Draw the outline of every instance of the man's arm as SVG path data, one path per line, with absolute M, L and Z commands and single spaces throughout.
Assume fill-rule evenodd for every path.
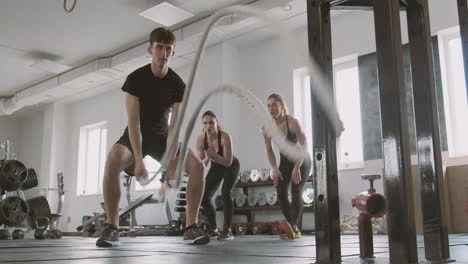
M 136 163 L 143 160 L 142 153 L 141 143 L 140 138 L 140 106 L 138 97 L 135 96 L 128 93 L 126 93 L 125 96 L 128 120 L 128 129 L 130 141 L 132 147 L 134 158 Z
M 176 123 L 178 119 L 180 104 L 181 103 L 175 103 L 172 105 L 172 109 L 171 118 L 169 124 L 168 131 L 168 135 L 166 144 L 168 148 L 171 141 L 174 133 L 175 132 L 174 130 Z M 172 157 L 169 158 L 172 160 L 176 158 L 177 150 L 179 149 L 177 149 Z M 179 139 L 177 137 L 176 143 L 178 148 Z

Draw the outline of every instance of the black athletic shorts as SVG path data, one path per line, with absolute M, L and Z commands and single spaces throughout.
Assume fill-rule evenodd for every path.
M 142 133 L 142 143 L 141 145 L 143 158 L 148 155 L 154 159 L 160 161 L 166 149 L 167 134 Z M 123 134 L 120 138 L 115 144 L 120 144 L 125 146 L 133 153 L 128 131 L 128 128 L 126 128 Z M 134 164 L 124 170 L 128 174 L 133 176 L 134 168 Z

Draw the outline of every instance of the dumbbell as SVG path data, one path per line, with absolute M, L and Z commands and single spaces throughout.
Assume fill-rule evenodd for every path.
M 176 200 L 176 205 L 179 206 L 186 206 L 187 205 L 187 201 L 185 200 Z
M 240 175 L 240 181 L 244 183 L 248 182 L 250 179 L 250 171 L 246 170 L 244 170 Z
M 235 197 L 235 203 L 236 207 L 242 207 L 244 206 L 246 201 L 246 197 L 244 193 L 242 193 L 238 192 Z
M 305 204 L 309 206 L 312 205 L 312 204 L 314 200 L 314 189 L 310 188 L 306 188 L 303 192 L 302 194 L 302 198 L 304 203 Z
M 36 229 L 34 234 L 34 238 L 40 240 L 47 238 L 47 230 L 46 230 L 49 224 L 49 220 L 50 221 L 48 217 L 40 217 L 36 219 Z
M 267 204 L 268 198 L 266 193 L 264 192 L 260 192 L 258 195 L 258 205 L 261 206 L 265 206 Z
M 251 226 L 251 231 L 252 235 L 260 235 L 264 233 L 263 229 L 263 224 L 261 223 L 253 223 Z
M 267 193 L 267 202 L 269 205 L 273 205 L 277 204 L 278 200 L 277 197 L 277 193 L 276 191 L 272 191 L 272 192 Z
M 266 181 L 270 179 L 270 169 L 264 168 L 263 167 L 260 171 L 260 180 L 262 181 Z
M 250 180 L 253 182 L 257 182 L 260 178 L 260 172 L 257 170 L 255 169 L 251 171 L 250 174 Z
M 12 239 L 16 240 L 17 239 L 24 239 L 24 232 L 20 229 L 15 229 L 12 233 Z
M 255 192 L 250 192 L 248 196 L 248 201 L 247 201 L 249 206 L 255 206 L 257 204 L 258 198 L 258 194 Z
M 235 224 L 234 229 L 235 234 L 238 235 L 247 235 L 248 231 L 248 224 L 246 223 L 238 223 L 240 224 Z
M 59 230 L 51 230 L 47 231 L 47 238 L 52 239 L 60 239 L 62 236 L 62 232 Z
M 186 199 L 186 193 L 184 192 L 180 192 L 177 194 L 177 198 L 182 199 Z
M 34 238 L 38 240 L 43 240 L 47 238 L 47 230 L 43 229 L 36 229 L 34 233 Z

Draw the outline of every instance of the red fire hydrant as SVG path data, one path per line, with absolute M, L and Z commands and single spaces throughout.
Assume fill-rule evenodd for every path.
M 370 188 L 367 192 L 363 192 L 352 198 L 352 206 L 357 208 L 360 212 L 358 220 L 359 235 L 360 249 L 360 258 L 374 258 L 372 225 L 371 218 L 379 218 L 385 215 L 386 211 L 386 199 L 383 195 L 376 192 L 373 185 L 373 181 L 381 178 L 381 175 L 362 175 L 362 180 L 369 180 L 370 184 Z

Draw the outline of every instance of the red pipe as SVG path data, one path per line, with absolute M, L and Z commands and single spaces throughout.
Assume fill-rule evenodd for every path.
M 371 188 L 367 192 L 363 192 L 352 198 L 352 206 L 357 208 L 360 212 L 358 220 L 359 233 L 360 251 L 360 258 L 374 258 L 372 225 L 371 218 L 379 218 L 386 214 L 386 200 L 384 196 L 378 193 L 377 194 L 375 189 Z

